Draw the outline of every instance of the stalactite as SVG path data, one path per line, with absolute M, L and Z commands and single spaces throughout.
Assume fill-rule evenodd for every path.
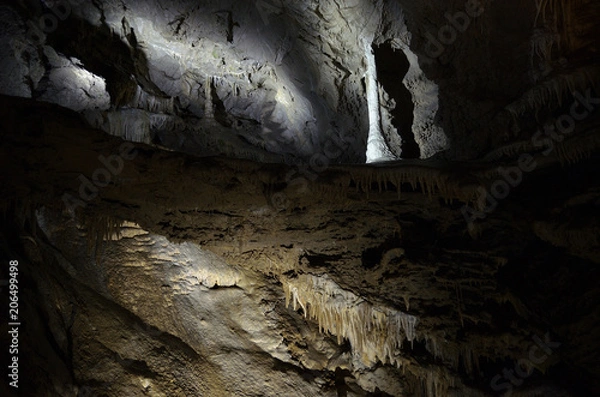
M 587 136 L 566 140 L 560 144 L 556 144 L 556 153 L 562 164 L 575 164 L 590 157 L 594 150 L 600 149 L 600 137 L 592 131 L 593 132 L 587 134 Z
M 149 144 L 152 140 L 151 127 L 151 116 L 147 111 L 136 109 L 124 109 L 105 113 L 91 112 L 85 114 L 86 118 L 91 125 L 104 131 L 112 135 L 131 141 Z
M 130 141 L 150 144 L 152 140 L 150 126 L 150 118 L 147 112 L 140 110 L 135 110 L 134 109 L 111 112 L 107 114 L 107 123 L 101 128 L 112 135 L 117 136 Z
M 85 215 L 82 220 L 82 228 L 84 229 L 88 247 L 90 250 L 94 249 L 97 256 L 104 241 L 110 241 L 119 238 L 123 221 L 109 216 L 103 216 Z
M 534 26 L 538 26 L 542 25 L 547 27 L 553 31 L 559 33 L 562 39 L 558 43 L 559 46 L 564 46 L 566 51 L 572 49 L 574 45 L 574 40 L 572 36 L 571 28 L 574 24 L 573 20 L 572 1 L 566 0 L 536 0 L 536 7 L 537 11 L 535 19 Z
M 419 318 L 389 307 L 377 306 L 352 293 L 341 288 L 327 276 L 301 275 L 295 278 L 284 279 L 283 284 L 286 300 L 286 306 L 292 304 L 294 311 L 301 307 L 306 317 L 317 321 L 320 332 L 328 332 L 336 336 L 339 344 L 346 338 L 365 365 L 371 365 L 379 361 L 399 366 L 401 362 L 396 355 L 397 349 L 401 347 L 404 340 L 411 342 L 417 338 L 415 329 Z
M 533 224 L 533 229 L 538 237 L 557 246 L 568 247 L 575 251 L 580 255 L 582 255 L 595 249 L 597 250 L 600 245 L 600 228 L 592 226 L 585 226 L 580 229 L 568 229 L 556 227 L 556 224 L 548 222 L 537 222 Z M 597 256 L 595 261 L 598 262 Z
M 212 101 L 212 89 L 213 79 L 211 76 L 207 76 L 205 80 L 204 91 L 205 89 L 205 117 L 209 120 L 214 120 L 214 109 Z
M 560 34 L 546 27 L 534 29 L 530 41 L 530 69 L 531 77 L 535 83 L 536 82 L 542 79 L 550 73 L 551 73 L 553 68 L 552 65 L 555 48 L 560 50 Z
M 434 366 L 423 367 L 419 366 L 409 365 L 402 368 L 408 368 L 404 373 L 407 379 L 408 389 L 409 395 L 433 397 L 444 397 L 458 395 L 451 393 L 451 390 L 456 388 L 460 381 L 444 367 Z M 482 396 L 485 394 L 468 394 L 473 396 L 478 395 Z
M 549 106 L 554 107 L 561 106 L 564 99 L 576 91 L 586 89 L 600 79 L 600 69 L 596 65 L 589 67 L 581 68 L 567 74 L 562 74 L 536 85 L 522 95 L 520 99 L 516 100 L 505 108 L 516 121 L 522 115 L 533 110 L 537 114 L 539 109 L 545 108 Z
M 496 161 L 504 157 L 511 157 L 521 153 L 531 152 L 534 148 L 530 140 L 526 140 L 508 144 L 498 148 L 491 151 L 483 157 L 483 160 L 490 162 Z
M 163 114 L 150 114 L 150 129 L 153 131 L 159 130 L 166 131 L 172 131 L 181 130 L 187 127 L 185 123 L 180 117 Z
M 447 396 L 449 389 L 455 386 L 454 378 L 448 375 L 448 372 L 442 370 L 438 367 L 429 370 L 425 379 L 426 385 L 425 389 L 428 397 L 436 397 Z
M 152 113 L 162 113 L 173 114 L 174 110 L 173 106 L 174 102 L 173 98 L 162 98 L 149 94 L 145 91 L 139 86 L 137 86 L 136 92 L 131 101 L 129 106 L 136 108 L 145 110 Z
M 402 184 L 410 184 L 413 190 L 420 190 L 431 199 L 437 195 L 446 200 L 457 199 L 466 203 L 474 203 L 480 196 L 479 188 L 480 184 L 475 176 L 467 177 L 463 179 L 459 176 L 448 173 L 436 168 L 424 166 L 411 166 L 407 165 L 386 170 L 376 167 L 371 167 L 352 170 L 349 174 L 350 180 L 354 183 L 356 192 L 364 192 L 369 199 L 371 192 L 376 191 L 380 187 L 372 188 L 371 184 L 375 181 L 385 187 L 389 183 L 396 187 L 397 197 L 401 198 Z M 335 187 L 330 185 L 330 189 Z

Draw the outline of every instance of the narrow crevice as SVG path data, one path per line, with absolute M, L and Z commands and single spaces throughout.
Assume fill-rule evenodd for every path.
M 384 43 L 373 47 L 376 63 L 378 81 L 386 92 L 396 103 L 395 108 L 390 112 L 393 118 L 392 123 L 398 132 L 402 140 L 402 159 L 420 158 L 420 149 L 415 140 L 412 128 L 414 117 L 414 105 L 410 91 L 403 85 L 403 79 L 409 69 L 409 61 L 402 51 L 394 49 L 388 41 Z

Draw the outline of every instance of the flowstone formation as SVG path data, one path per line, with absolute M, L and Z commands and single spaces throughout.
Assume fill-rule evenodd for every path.
M 590 396 L 600 394 L 599 342 L 600 180 L 598 19 L 600 8 L 593 0 L 470 1 L 338 0 L 176 1 L 23 1 L 0 4 L 0 90 L 2 262 L 19 261 L 19 392 L 23 395 L 90 397 L 151 396 Z M 16 389 L 3 380 L 1 395 L 13 395 Z M 6 321 L 2 326 L 3 346 L 10 346 Z M 3 264 L 0 281 L 9 278 Z

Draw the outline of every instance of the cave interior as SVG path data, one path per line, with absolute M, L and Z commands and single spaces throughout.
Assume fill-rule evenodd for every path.
M 0 95 L 1 173 L 0 288 L 4 315 L 0 326 L 5 372 L 0 395 L 64 397 L 181 396 L 320 396 L 343 397 L 394 396 L 600 396 L 600 44 L 600 4 L 595 0 L 421 0 L 175 0 L 0 0 Z

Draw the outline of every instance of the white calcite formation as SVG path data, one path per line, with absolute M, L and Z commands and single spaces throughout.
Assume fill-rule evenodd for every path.
M 371 46 L 371 41 L 363 41 L 365 56 L 367 66 L 365 75 L 368 107 L 369 123 L 369 130 L 367 142 L 366 163 L 394 160 L 395 158 L 388 148 L 381 131 L 381 120 L 379 98 L 379 86 L 377 80 L 377 75 L 375 59 Z
M 295 310 L 302 308 L 306 317 L 317 321 L 321 332 L 327 332 L 336 336 L 339 344 L 346 338 L 364 365 L 372 365 L 379 361 L 400 366 L 401 362 L 398 358 L 398 351 L 402 346 L 404 341 L 412 342 L 416 336 L 415 328 L 418 323 L 417 317 L 392 308 L 372 304 L 351 292 L 341 288 L 327 276 L 301 275 L 295 278 L 287 278 L 283 283 L 286 299 L 286 305 L 292 304 Z

